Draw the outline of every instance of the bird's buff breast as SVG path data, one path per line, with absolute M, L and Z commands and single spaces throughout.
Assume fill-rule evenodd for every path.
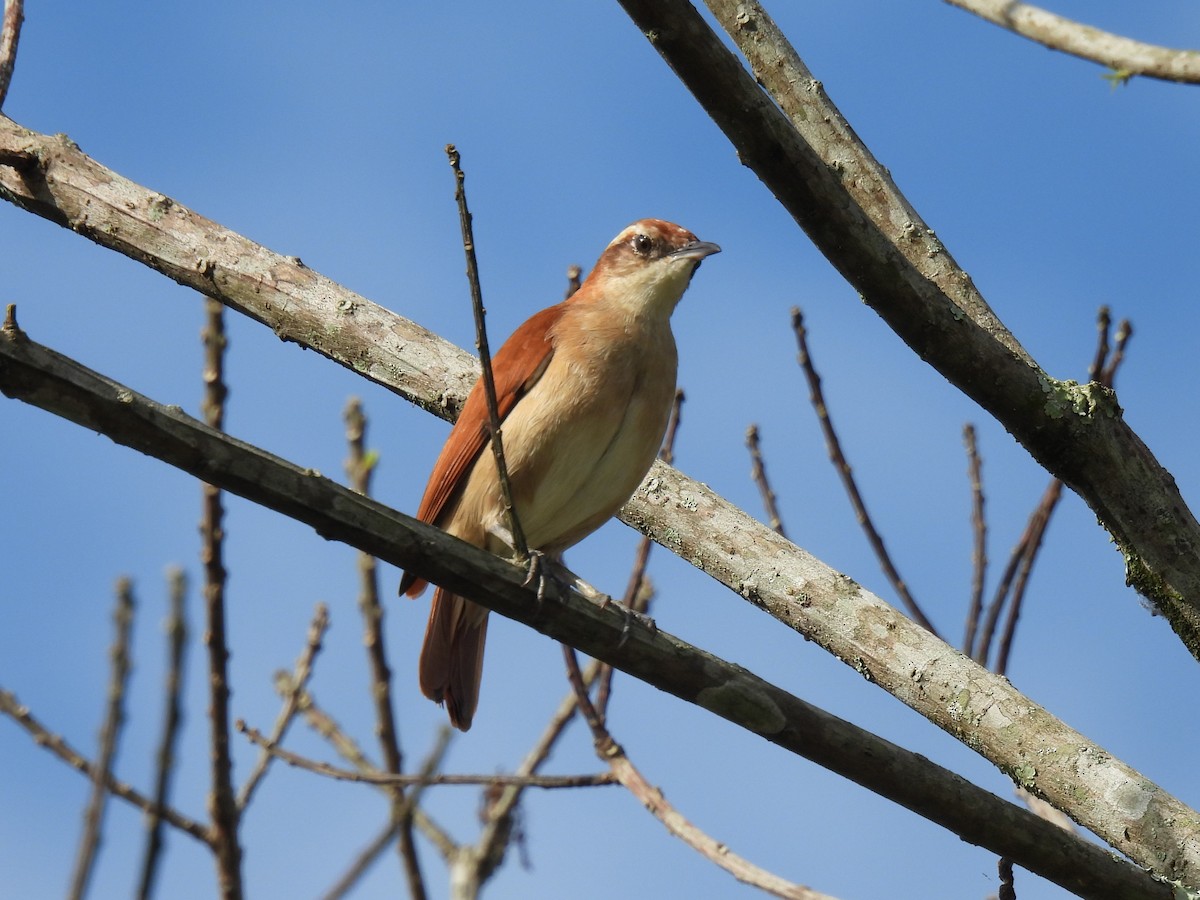
M 561 551 L 582 539 L 614 515 L 636 489 L 659 451 L 674 395 L 677 353 L 669 331 L 649 339 L 607 343 L 607 352 L 597 352 L 596 347 L 558 347 L 544 374 L 508 415 L 501 427 L 507 464 L 521 527 L 531 547 L 551 552 Z M 486 449 L 474 467 L 461 505 L 477 508 L 459 510 L 488 529 L 505 523 L 492 453 Z

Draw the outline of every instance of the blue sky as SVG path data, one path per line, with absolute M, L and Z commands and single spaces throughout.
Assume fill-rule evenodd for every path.
M 1010 437 L 916 357 L 863 305 L 764 189 L 615 3 L 447 4 L 107 4 L 30 4 L 6 113 L 28 128 L 67 134 L 102 163 L 468 347 L 473 331 L 444 144 L 462 149 L 493 343 L 562 293 L 568 263 L 589 264 L 624 224 L 648 214 L 674 220 L 725 249 L 702 268 L 674 319 L 686 402 L 676 464 L 744 508 L 760 511 L 742 436 L 755 421 L 791 538 L 887 599 L 891 598 L 828 461 L 795 359 L 788 308 L 802 305 L 832 412 L 872 513 L 911 588 L 943 632 L 957 640 L 970 584 L 969 498 L 960 429 L 969 420 L 980 428 L 994 577 L 1049 478 Z M 1137 329 L 1117 389 L 1127 417 L 1194 503 L 1199 491 L 1197 370 L 1200 98 L 1195 88 L 1142 80 L 1112 91 L 1096 66 L 1047 51 L 940 3 L 892 4 L 840 0 L 770 10 L 834 101 L 1025 347 L 1055 377 L 1083 377 L 1094 348 L 1096 307 L 1107 303 Z M 166 565 L 182 564 L 197 585 L 198 486 L 188 477 L 21 403 L 0 402 L 0 615 L 0 682 L 79 748 L 92 752 L 105 692 L 113 580 L 129 573 L 139 600 L 128 717 L 117 773 L 146 786 L 160 719 Z M 760 865 L 838 897 L 982 897 L 995 889 L 994 858 L 868 792 L 629 678 L 618 678 L 611 727 L 637 764 L 691 820 Z M 1194 704 L 1200 673 L 1171 631 L 1124 586 L 1121 560 L 1088 508 L 1068 494 L 1050 528 L 1009 670 L 1017 687 L 1194 808 L 1200 801 Z M 192 293 L 59 227 L 2 206 L 3 292 L 31 336 L 158 400 L 198 411 L 202 302 Z M 227 522 L 234 714 L 268 728 L 277 710 L 269 676 L 298 655 L 314 603 L 329 603 L 333 621 L 312 690 L 374 751 L 352 551 L 232 497 Z M 345 454 L 340 413 L 351 393 L 364 398 L 379 462 L 376 496 L 412 512 L 448 426 L 250 321 L 231 316 L 229 431 L 291 460 L 339 476 Z M 659 548 L 651 564 L 660 626 L 1008 797 L 1011 784 L 980 758 L 830 657 Z M 531 871 L 511 860 L 493 882 L 490 897 L 751 896 L 749 891 L 671 838 L 620 789 L 529 795 L 525 823 Z M 244 823 L 247 886 L 257 897 L 312 896 L 328 886 L 387 816 L 374 791 L 277 768 Z M 0 869 L 13 896 L 55 896 L 64 889 L 88 786 L 6 721 L 0 723 Z M 490 773 L 515 767 L 566 689 L 557 646 L 519 625 L 493 622 L 480 714 L 449 751 L 448 771 Z M 427 602 L 390 599 L 399 573 L 385 567 L 389 644 L 404 751 L 418 761 L 444 716 L 416 690 L 415 663 Z M 1137 38 L 1182 47 L 1200 45 L 1200 13 L 1193 4 L 1104 2 L 1059 3 L 1054 10 Z M 199 597 L 193 589 L 186 719 L 176 803 L 202 818 L 207 760 Z M 113 802 L 93 896 L 128 895 L 141 853 L 140 816 Z M 621 590 L 637 535 L 613 523 L 571 553 L 571 565 L 603 589 Z M 160 896 L 211 897 L 212 865 L 187 837 L 171 834 Z M 443 787 L 429 793 L 430 810 L 461 840 L 474 839 L 477 791 Z M 595 771 L 589 738 L 576 727 L 551 761 L 554 772 Z M 386 856 L 355 896 L 395 896 L 398 867 Z M 1021 900 L 1067 896 L 1031 875 L 1017 873 Z M 422 846 L 433 894 L 445 895 L 442 865 Z M 301 753 L 328 755 L 301 727 L 289 744 Z M 235 771 L 243 778 L 255 756 L 239 739 Z

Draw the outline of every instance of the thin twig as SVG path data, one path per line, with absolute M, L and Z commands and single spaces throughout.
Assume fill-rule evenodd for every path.
M 185 615 L 186 575 L 180 567 L 172 567 L 167 574 L 169 586 L 169 610 L 166 628 L 168 639 L 168 669 L 165 686 L 165 708 L 162 732 L 156 757 L 154 807 L 146 817 L 147 841 L 137 893 L 139 900 L 147 900 L 152 894 L 163 844 L 163 819 L 158 810 L 166 806 L 172 777 L 175 769 L 175 747 L 182 724 L 182 705 L 181 700 L 184 660 L 188 634 Z
M 167 823 L 207 845 L 211 845 L 212 836 L 207 826 L 168 806 L 158 805 L 128 784 L 117 779 L 111 772 L 107 773 L 70 746 L 62 737 L 51 732 L 34 717 L 27 707 L 23 706 L 12 692 L 0 689 L 0 712 L 10 717 L 28 733 L 37 745 L 50 751 L 70 767 L 90 778 L 95 778 L 99 774 L 110 792 L 146 813 L 157 812 Z
M 297 706 L 309 728 L 327 740 L 339 755 L 363 771 L 378 772 L 382 771 L 368 756 L 355 739 L 327 712 L 319 705 L 311 691 L 295 682 L 291 674 L 281 670 L 274 674 L 274 688 L 283 699 L 294 693 Z
M 964 426 L 963 437 L 967 455 L 972 504 L 972 514 L 971 518 L 973 537 L 972 566 L 972 585 L 962 649 L 964 653 L 970 654 L 975 641 L 982 606 L 987 564 L 986 543 L 987 527 L 985 513 L 985 500 L 982 481 L 982 464 L 977 445 L 975 426 L 969 423 Z
M 852 474 L 852 470 L 843 453 L 823 396 L 820 377 L 816 370 L 807 346 L 806 331 L 800 309 L 793 306 L 791 317 L 798 348 L 798 360 L 810 388 L 810 401 L 817 415 L 826 442 L 828 453 L 844 485 L 857 518 L 887 578 L 901 601 L 915 622 L 935 636 L 937 631 L 916 602 L 895 567 L 870 517 Z
M 202 487 L 201 556 L 205 577 L 204 592 L 206 616 L 205 642 L 208 652 L 209 712 L 211 739 L 211 791 L 208 804 L 211 817 L 220 891 L 225 900 L 241 900 L 243 889 L 241 875 L 241 850 L 238 833 L 240 815 L 232 779 L 232 760 L 230 755 L 228 660 L 224 591 L 227 573 L 223 564 L 223 506 L 221 490 L 205 483 Z M 216 430 L 223 430 L 224 407 L 227 391 L 224 381 L 224 355 L 227 343 L 224 327 L 223 306 L 216 300 L 205 297 L 206 325 L 203 332 L 205 359 L 203 376 L 205 391 L 202 408 L 206 424 Z
M 1029 522 L 1028 539 L 1024 541 L 1024 550 L 1013 586 L 1012 597 L 1005 626 L 998 645 L 997 656 L 993 669 L 997 674 L 1005 675 L 1028 583 L 1048 525 L 1061 497 L 1063 483 L 1055 478 L 1048 485 Z
M 502 788 L 493 795 L 488 797 L 484 812 L 484 827 L 476 846 L 476 854 L 481 870 L 491 872 L 498 866 L 515 831 L 520 802 L 524 789 L 523 785 L 511 785 Z M 569 691 L 551 716 L 544 731 L 513 773 L 520 777 L 529 777 L 535 774 L 545 762 L 578 709 L 574 691 Z M 599 661 L 593 659 L 583 677 L 589 689 L 603 667 Z M 443 852 L 448 860 L 453 854 Z
M 296 662 L 291 679 L 292 689 L 285 694 L 283 705 L 277 717 L 268 740 L 271 748 L 281 742 L 299 710 L 298 696 L 306 687 L 311 677 L 315 657 L 320 652 L 325 634 L 330 624 L 328 606 L 318 602 L 308 629 L 305 646 Z M 239 810 L 244 811 L 248 806 L 255 791 L 265 775 L 273 758 L 268 748 L 264 748 L 260 754 L 253 769 L 240 789 L 237 802 Z
M 474 244 L 471 214 L 468 209 L 465 190 L 465 174 L 460 166 L 460 155 L 454 144 L 447 144 L 446 152 L 455 175 L 456 186 L 455 197 L 458 207 L 476 330 L 476 343 L 479 353 L 488 411 L 492 447 L 495 458 L 503 502 L 512 540 L 512 548 L 518 560 L 528 559 L 528 547 L 517 516 L 505 461 L 494 376 L 486 332 L 485 317 Z
M 968 651 L 978 663 L 986 665 L 1001 612 L 1011 592 L 1012 598 L 994 669 L 1000 675 L 1006 671 L 1025 592 L 1046 528 L 1061 496 L 1062 484 L 1058 479 L 1052 479 L 1029 518 L 1024 532 L 1013 550 L 989 607 L 983 629 L 977 636 L 974 648 Z M 1089 378 L 1109 388 L 1113 387 L 1116 372 L 1124 358 L 1127 345 L 1132 333 L 1132 327 L 1128 320 L 1120 321 L 1110 350 L 1111 315 L 1107 306 L 1101 306 L 1097 313 L 1097 349 L 1089 366 Z
M 1111 327 L 1111 314 L 1108 305 L 1101 305 L 1097 313 L 1097 347 L 1088 371 L 1089 381 L 1100 381 L 1109 353 L 1109 345 L 1108 338 Z
M 358 854 L 344 873 L 321 896 L 321 900 L 340 900 L 352 891 L 378 858 L 393 844 L 397 834 L 397 825 L 390 816 L 388 821 Z
M 23 0 L 6 0 L 4 8 L 3 21 L 0 31 L 0 109 L 4 105 L 14 69 L 23 19 Z
M 124 700 L 127 681 L 131 665 L 129 651 L 134 612 L 134 603 L 131 580 L 123 576 L 116 584 L 116 604 L 114 612 L 115 638 L 110 652 L 111 669 L 106 712 L 100 732 L 99 751 L 92 779 L 93 785 L 91 795 L 84 813 L 84 825 L 68 896 L 76 900 L 85 896 L 101 840 L 101 832 L 107 797 L 106 783 L 111 772 L 121 730 L 125 721 Z
M 397 776 L 404 770 L 391 694 L 391 670 L 387 661 L 386 644 L 383 628 L 384 610 L 380 601 L 376 560 L 371 554 L 359 552 L 357 556 L 360 586 L 359 606 L 364 628 L 364 642 L 371 674 L 371 696 L 375 707 L 376 727 L 384 769 Z M 352 489 L 365 496 L 370 496 L 370 483 L 378 454 L 367 451 L 365 441 L 367 422 L 360 399 L 354 397 L 348 402 L 344 415 L 349 452 L 346 468 Z M 391 806 L 398 839 L 397 848 L 412 900 L 424 900 L 427 893 L 413 837 L 412 822 L 402 788 L 398 786 L 392 793 Z
M 582 268 L 577 264 L 571 264 L 567 270 L 568 286 L 566 290 L 564 299 L 568 299 L 578 291 L 581 285 Z
M 827 896 L 788 881 L 751 863 L 731 851 L 728 846 L 712 838 L 682 816 L 665 798 L 662 791 L 650 784 L 628 758 L 623 748 L 612 737 L 589 698 L 575 652 L 570 646 L 562 646 L 568 676 L 580 711 L 592 732 L 596 753 L 599 759 L 609 766 L 612 775 L 634 795 L 668 830 L 706 858 L 744 882 L 776 896 L 798 900 L 833 900 Z
M 562 776 L 474 775 L 442 774 L 394 774 L 377 770 L 370 772 L 340 767 L 304 756 L 271 744 L 268 737 L 239 719 L 235 727 L 254 744 L 281 761 L 298 768 L 338 780 L 387 787 L 402 786 L 429 785 L 516 785 L 549 789 L 599 786 L 614 783 L 609 773 Z
M 751 477 L 759 490 L 768 519 L 768 525 L 779 534 L 787 537 L 778 508 L 775 494 L 771 487 L 766 474 L 764 461 L 761 451 L 760 437 L 757 424 L 751 424 L 748 428 L 746 434 L 746 445 L 750 454 L 752 466 Z
M 1119 324 L 1116 332 L 1115 347 L 1109 359 L 1108 363 L 1104 366 L 1100 376 L 1101 383 L 1110 388 L 1114 387 L 1116 371 L 1124 359 L 1126 346 L 1133 333 L 1132 325 L 1128 319 L 1123 319 Z

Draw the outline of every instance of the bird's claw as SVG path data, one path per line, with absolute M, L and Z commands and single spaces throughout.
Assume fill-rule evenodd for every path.
M 633 609 L 621 603 L 613 603 L 624 614 L 624 620 L 620 637 L 616 648 L 621 649 L 627 642 L 632 631 L 632 624 L 636 622 L 649 631 L 651 635 L 657 634 L 657 626 L 655 620 L 646 614 Z

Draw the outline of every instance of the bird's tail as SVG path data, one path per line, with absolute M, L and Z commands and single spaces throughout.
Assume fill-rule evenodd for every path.
M 469 729 L 477 707 L 481 680 L 489 610 L 439 587 L 435 591 L 419 663 L 420 688 L 426 697 L 446 706 L 451 723 L 463 732 Z

